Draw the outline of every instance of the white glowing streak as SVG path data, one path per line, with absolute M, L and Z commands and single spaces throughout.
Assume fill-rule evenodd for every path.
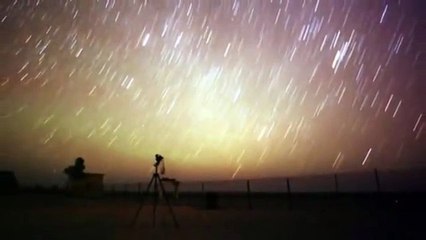
M 303 96 L 301 100 L 299 105 L 302 105 L 303 104 L 305 100 L 307 95 L 307 91 L 305 91 Z
M 149 41 L 150 37 L 150 34 L 149 33 L 145 35 L 142 42 L 142 46 L 145 47 Z
M 212 36 L 212 31 L 210 30 L 205 43 L 208 44 L 209 44 L 210 41 Z
M 228 43 L 228 44 L 224 53 L 224 57 L 227 57 L 231 44 L 232 43 Z
M 403 149 L 404 149 L 404 144 L 402 143 L 399 148 L 399 149 L 397 153 L 397 158 L 399 159 L 401 157 Z
M 112 144 L 116 141 L 117 137 L 118 136 L 114 136 L 110 141 L 107 146 L 110 147 L 111 147 Z
M 181 32 L 177 38 L 175 44 L 174 43 L 174 48 L 175 48 L 180 44 L 183 34 L 183 32 Z
M 108 117 L 105 121 L 100 127 L 102 129 L 106 127 L 110 120 Z
M 370 148 L 365 157 L 362 163 L 362 165 L 366 165 L 365 164 L 372 150 L 372 148 Z
M 266 132 L 266 127 L 263 127 L 261 131 L 258 136 L 257 141 L 261 141 L 264 136 Z
M 238 1 L 234 1 L 232 8 L 234 11 L 233 12 L 233 16 L 236 16 L 238 13 L 240 3 Z
M 391 95 L 386 106 L 384 111 L 387 112 L 388 109 L 391 102 L 393 98 L 393 94 L 391 94 Z
M 404 38 L 403 36 L 400 36 L 397 43 L 396 49 L 396 53 L 398 53 L 403 42 Z
M 274 24 L 276 25 L 280 17 L 281 13 L 281 7 L 278 11 L 277 15 L 276 16 Z
M 130 88 L 134 80 L 134 78 L 131 78 L 126 87 L 127 90 Z
M 174 99 L 170 105 L 167 111 L 166 112 L 167 115 L 170 114 L 170 113 L 174 107 L 176 103 L 176 99 Z
M 251 23 L 253 16 L 254 12 L 254 8 L 252 8 L 249 15 L 248 22 L 249 23 Z
M 377 91 L 375 96 L 370 106 L 372 108 L 374 105 L 378 97 L 380 91 Z
M 336 54 L 332 64 L 332 68 L 336 70 L 341 60 L 341 53 L 339 49 Z
M 381 65 L 380 64 L 373 78 L 373 82 L 375 82 L 379 74 L 381 69 Z
M 91 96 L 94 92 L 96 90 L 96 86 L 94 86 L 91 90 L 88 95 Z
M 240 170 L 242 166 L 241 163 L 233 174 L 232 177 L 232 179 L 234 179 L 236 175 L 237 175 Z
M 0 86 L 2 87 L 6 85 L 9 81 L 9 79 L 7 79 L 1 83 Z
M 338 100 L 338 104 L 340 104 L 341 101 L 344 94 L 346 90 L 346 87 L 344 87 L 342 92 Z
M 91 138 L 96 132 L 95 128 L 94 130 L 93 128 L 92 131 L 88 134 L 87 138 Z
M 161 34 L 161 37 L 164 37 L 168 29 L 168 25 L 166 23 Z
M 320 51 L 322 52 L 325 45 L 326 41 L 328 37 L 329 36 L 325 35 L 322 43 L 320 47 Z
M 76 53 L 75 57 L 78 58 L 81 54 L 83 50 L 83 48 L 80 48 L 78 52 Z
M 341 33 L 339 30 L 333 39 L 331 46 L 330 47 L 330 51 L 332 48 L 336 48 L 336 46 L 340 37 Z
M 21 68 L 18 72 L 19 73 L 21 73 L 29 64 L 28 60 Z
M 121 12 L 120 11 L 116 14 L 115 21 L 116 22 L 117 22 L 120 16 Z
M 292 127 L 292 124 L 290 124 L 286 131 L 285 136 L 284 134 L 284 139 L 286 139 L 288 135 L 289 134 Z
M 303 26 L 298 39 L 300 42 L 303 38 L 304 41 L 304 36 L 305 30 L 307 27 L 308 26 L 304 25 Z
M 321 0 L 317 0 L 315 7 L 314 12 L 317 12 L 320 1 Z
M 26 44 L 29 42 L 32 37 L 32 35 L 29 35 L 27 39 L 25 41 Z
M 117 126 L 117 128 L 116 126 L 112 132 L 114 133 L 117 133 L 118 129 L 122 128 L 121 127 L 121 121 Z
M 45 119 L 46 120 L 42 123 L 45 125 L 52 119 L 54 118 L 54 114 L 51 115 Z
M 81 107 L 76 113 L 75 115 L 78 116 L 82 113 L 85 107 Z
M 235 104 L 238 99 L 241 93 L 241 88 L 238 88 L 236 93 L 235 94 L 233 101 Z
M 30 74 L 27 73 L 19 80 L 22 81 Z
M 389 5 L 386 5 L 384 10 L 381 16 L 380 23 L 382 23 L 387 12 L 388 6 Z
M 393 117 L 394 119 L 402 103 L 402 100 L 400 100 L 393 115 Z
M 192 7 L 192 3 L 190 3 L 190 4 L 187 11 L 186 15 L 189 16 L 191 13 Z
M 314 69 L 312 74 L 309 80 L 309 83 L 311 83 L 318 70 L 318 66 L 320 65 L 317 64 Z
M 143 5 L 141 4 L 138 9 L 137 14 L 138 15 L 140 15 Z
M 266 148 L 268 147 L 264 148 L 261 155 L 258 160 L 257 165 L 258 165 L 263 162 L 263 160 L 266 154 L 268 149 Z
M 238 163 L 240 163 L 242 158 L 243 158 L 244 155 L 246 151 L 245 148 L 241 153 L 237 160 L 235 161 Z
M 49 135 L 47 139 L 46 138 L 44 142 L 43 143 L 43 144 L 47 144 L 55 135 L 55 134 L 57 131 L 57 129 L 54 129 Z
M 361 112 L 364 107 L 368 99 L 368 95 L 367 94 L 364 98 L 364 99 L 360 107 L 360 110 Z
M 413 132 L 415 132 L 419 123 L 420 123 L 421 117 L 422 119 L 423 114 L 420 114 L 415 125 L 413 129 Z
M 293 50 L 293 51 L 290 57 L 290 61 L 291 63 L 296 53 L 297 49 L 297 48 L 296 46 Z
M 332 167 L 335 168 L 338 163 L 341 159 L 342 157 L 343 159 L 342 154 L 340 151 L 336 158 L 334 162 Z

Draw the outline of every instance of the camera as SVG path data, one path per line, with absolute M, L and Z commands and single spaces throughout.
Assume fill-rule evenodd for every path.
M 153 165 L 157 167 L 164 158 L 160 154 L 156 154 L 155 156 L 155 160 L 157 162 Z

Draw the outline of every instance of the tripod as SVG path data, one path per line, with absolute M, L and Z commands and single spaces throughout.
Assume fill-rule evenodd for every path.
M 159 184 L 162 195 L 165 199 L 170 213 L 173 219 L 174 224 L 177 229 L 179 226 L 171 205 L 168 198 L 165 190 L 160 176 L 158 172 L 158 165 L 159 161 L 154 165 L 155 167 L 155 172 L 152 177 L 147 187 L 145 194 L 145 196 L 148 196 L 152 183 L 154 183 L 154 195 L 153 216 L 153 225 L 155 228 L 156 220 L 156 212 L 159 199 L 158 193 L 158 186 Z M 139 207 L 133 219 L 132 224 L 132 225 L 136 224 L 139 214 L 143 207 L 144 197 L 142 196 Z

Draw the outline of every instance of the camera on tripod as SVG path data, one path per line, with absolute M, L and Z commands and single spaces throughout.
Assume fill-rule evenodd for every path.
M 177 189 L 179 182 L 175 179 L 165 178 L 161 178 L 158 172 L 158 168 L 160 168 L 160 173 L 163 174 L 165 173 L 164 161 L 164 157 L 159 154 L 155 154 L 155 162 L 153 165 L 155 168 L 155 172 L 154 172 L 146 190 L 146 194 L 148 194 L 153 183 L 154 187 L 154 195 L 153 218 L 153 226 L 155 226 L 156 218 L 156 211 L 160 193 L 162 197 L 163 196 L 166 201 L 168 207 L 173 219 L 175 227 L 179 227 L 178 223 L 176 218 L 165 191 L 162 181 L 170 181 L 174 183 L 176 187 L 175 186 L 175 191 L 177 194 Z M 143 206 L 143 198 L 142 198 L 138 209 L 132 221 L 132 225 L 136 224 L 139 214 Z
M 162 160 L 164 159 L 163 156 L 159 155 L 161 154 L 156 154 L 155 156 L 155 160 L 156 162 L 154 164 L 155 167 L 158 167 Z

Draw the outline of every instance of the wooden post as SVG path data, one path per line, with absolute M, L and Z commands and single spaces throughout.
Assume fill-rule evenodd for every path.
M 290 180 L 288 177 L 286 180 L 287 189 L 288 205 L 288 209 L 291 210 L 292 208 L 292 202 L 291 191 Z
M 378 170 L 376 169 L 374 169 L 376 184 L 377 192 L 380 193 L 381 191 L 380 185 L 380 181 L 378 173 Z
M 384 206 L 382 206 L 382 201 L 383 201 L 381 192 L 380 181 L 378 171 L 377 169 L 374 169 L 375 178 L 377 191 L 376 194 L 376 204 L 378 209 L 380 209 Z
M 335 192 L 338 193 L 339 191 L 338 178 L 337 174 L 334 174 L 335 186 Z
M 250 180 L 247 180 L 247 191 L 248 203 L 248 207 L 251 211 L 252 207 L 252 203 L 251 194 L 250 184 Z

